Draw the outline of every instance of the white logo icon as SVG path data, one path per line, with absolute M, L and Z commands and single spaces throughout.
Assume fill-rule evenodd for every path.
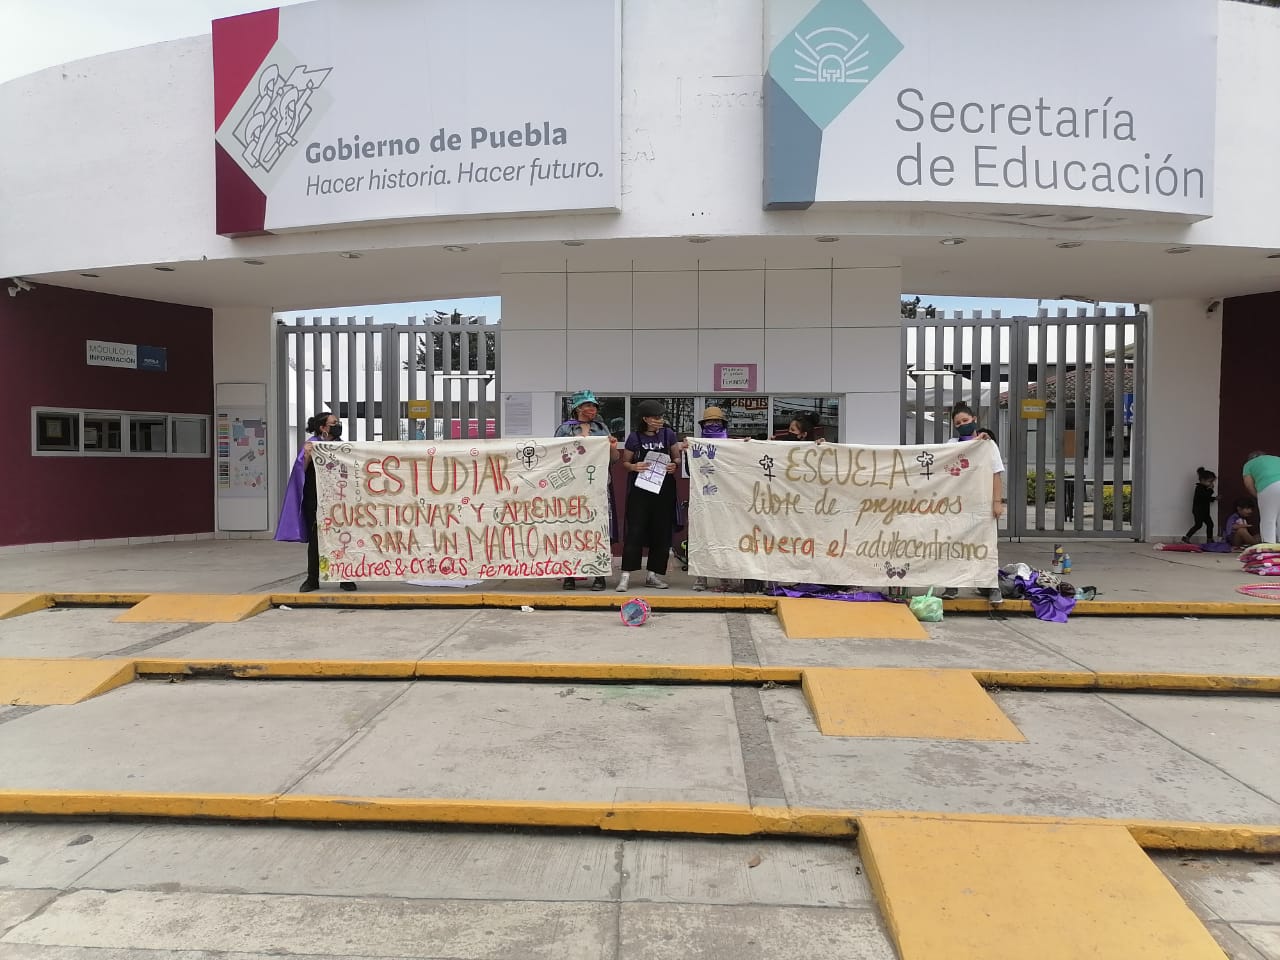
M 794 34 L 800 45 L 794 51 L 799 59 L 795 62 L 796 82 L 852 84 L 865 84 L 869 79 L 856 76 L 869 70 L 869 65 L 857 65 L 869 55 L 869 51 L 859 50 L 870 36 L 866 33 L 860 38 L 848 30 L 836 27 L 817 28 L 806 35 Z
M 233 131 L 233 136 L 243 148 L 242 158 L 248 167 L 271 171 L 282 155 L 297 142 L 297 134 L 313 110 L 308 103 L 313 92 L 321 87 L 332 68 L 308 70 L 306 65 L 299 65 L 285 78 L 277 64 L 268 64 L 258 78 L 258 94 Z

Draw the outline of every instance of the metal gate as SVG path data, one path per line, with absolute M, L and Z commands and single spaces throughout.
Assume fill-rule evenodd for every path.
M 330 410 L 343 422 L 346 438 L 362 441 L 464 439 L 500 436 L 498 380 L 499 323 L 485 323 L 485 318 L 443 314 L 421 320 L 411 315 L 403 324 L 375 323 L 373 318 L 304 316 L 277 320 L 278 436 L 292 438 L 294 450 L 305 440 L 305 424 L 314 413 Z M 282 481 L 293 458 L 279 457 Z
M 904 383 L 902 440 L 906 443 L 942 442 L 951 436 L 950 409 L 959 400 L 969 405 L 981 424 L 993 430 L 1006 463 L 1005 488 L 1009 506 L 1001 526 L 1002 537 L 1117 538 L 1141 540 L 1145 478 L 1143 411 L 1147 316 L 1139 313 L 1076 310 L 1074 317 L 1065 309 L 1052 316 L 1042 309 L 1036 317 L 1002 318 L 999 313 L 903 320 Z

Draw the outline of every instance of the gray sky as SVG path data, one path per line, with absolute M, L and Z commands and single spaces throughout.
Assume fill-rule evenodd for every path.
M 209 33 L 212 19 L 288 4 L 299 0 L 0 0 L 0 82 L 70 61 L 142 45 Z

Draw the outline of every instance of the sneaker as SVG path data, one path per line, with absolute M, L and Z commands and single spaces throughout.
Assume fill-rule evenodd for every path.
M 1184 544 L 1189 544 L 1192 542 L 1190 536 L 1182 536 L 1180 542 Z
M 345 581 L 340 583 L 340 589 L 347 592 L 353 592 L 357 591 L 357 584 L 354 582 Z
M 697 577 L 692 588 L 695 591 L 699 592 L 706 591 L 708 587 L 707 581 L 705 577 Z
M 959 594 L 958 588 L 954 587 L 948 587 L 938 596 L 944 600 L 954 600 L 958 598 Z
M 563 589 L 567 591 L 571 591 L 576 589 L 576 579 L 569 577 L 563 579 Z
M 316 583 L 308 581 L 304 581 L 298 589 L 299 593 L 313 592 L 318 590 L 319 585 Z
M 629 572 L 624 571 L 620 575 L 615 591 L 620 593 L 625 592 L 629 589 Z
M 606 590 L 606 582 L 604 577 L 597 576 L 593 580 L 591 586 L 591 590 L 597 592 Z
M 1004 598 L 999 588 L 984 588 L 979 591 L 984 596 L 992 606 L 998 606 L 1003 603 Z
M 660 578 L 655 574 L 651 572 L 646 576 L 645 586 L 657 589 L 669 589 L 669 584 Z

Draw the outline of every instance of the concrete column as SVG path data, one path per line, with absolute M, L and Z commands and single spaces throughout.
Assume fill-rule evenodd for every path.
M 1146 410 L 1139 412 L 1146 424 L 1146 535 L 1150 541 L 1180 537 L 1192 523 L 1190 505 L 1197 467 L 1203 466 L 1218 472 L 1220 360 L 1222 338 L 1221 311 L 1207 314 L 1207 303 L 1200 299 L 1171 299 L 1152 302 L 1146 382 Z
M 215 308 L 213 312 L 213 367 L 215 388 L 218 383 L 266 384 L 268 435 L 268 529 L 255 533 L 238 532 L 236 536 L 268 537 L 272 535 L 282 489 L 280 485 L 281 463 L 291 463 L 295 451 L 291 450 L 289 438 L 280 436 L 276 426 L 278 422 L 272 313 L 270 307 L 240 307 L 236 308 Z M 216 457 L 213 482 L 215 503 L 217 496 Z M 223 533 L 221 526 L 215 526 L 216 533 Z

